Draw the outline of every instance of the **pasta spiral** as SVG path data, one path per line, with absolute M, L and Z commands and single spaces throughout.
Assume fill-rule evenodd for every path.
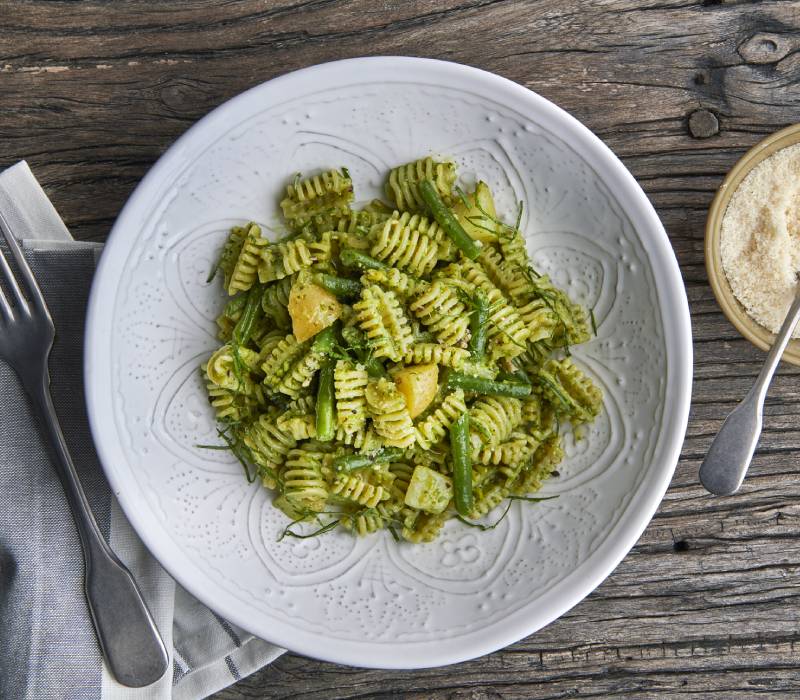
M 296 276 L 293 275 L 285 277 L 281 280 L 267 286 L 264 290 L 262 298 L 262 309 L 265 316 L 271 319 L 277 328 L 282 329 L 289 329 L 291 326 L 291 319 L 288 313 L 287 307 L 292 285 Z
M 314 409 L 315 403 L 313 397 L 303 397 L 291 402 L 286 409 L 276 420 L 276 424 L 279 429 L 288 434 L 298 441 L 316 437 L 316 430 Z
M 232 228 L 222 250 L 218 267 L 223 272 L 224 280 L 223 285 L 226 291 L 229 287 L 233 270 L 239 256 L 247 234 L 247 228 L 237 226 Z
M 365 392 L 368 382 L 368 374 L 363 365 L 355 365 L 349 361 L 338 360 L 334 370 L 334 390 L 338 427 L 346 434 L 355 433 L 366 425 L 367 417 Z
M 419 279 L 409 275 L 396 268 L 367 270 L 362 276 L 361 281 L 363 285 L 377 284 L 384 288 L 393 292 L 398 295 L 401 299 L 406 299 L 420 290 L 427 288 L 428 284 Z
M 551 338 L 554 334 L 559 324 L 559 320 L 543 299 L 533 299 L 523 306 L 517 309 L 530 334 L 528 340 L 534 342 Z
M 409 308 L 416 317 L 434 333 L 439 341 L 446 345 L 458 345 L 465 342 L 468 334 L 470 318 L 463 303 L 459 299 L 453 288 L 440 280 L 436 280 L 424 291 L 415 297 Z
M 511 299 L 520 306 L 528 300 L 536 296 L 536 289 L 529 277 L 533 272 L 526 272 L 518 270 L 516 274 L 511 278 L 506 280 L 507 292 Z
M 303 357 L 309 347 L 309 343 L 299 343 L 292 334 L 287 334 L 283 339 L 276 343 L 274 347 L 262 364 L 262 370 L 265 376 L 264 382 L 274 390 L 277 391 L 282 379 L 291 369 L 294 364 Z
M 426 206 L 419 191 L 419 184 L 424 178 L 432 181 L 443 200 L 449 202 L 452 196 L 452 189 L 456 175 L 454 164 L 449 162 L 436 162 L 430 156 L 422 159 L 402 165 L 390 171 L 386 188 L 387 195 L 401 211 L 415 212 L 426 211 Z
M 365 394 L 368 408 L 373 418 L 373 425 L 377 434 L 383 438 L 385 445 L 402 448 L 407 448 L 414 444 L 415 438 L 414 425 L 406 407 L 405 401 L 391 380 L 383 378 L 368 385 Z
M 456 389 L 445 397 L 440 404 L 415 426 L 416 442 L 424 450 L 430 449 L 432 445 L 443 439 L 453 422 L 459 418 L 466 410 L 466 406 L 464 398 L 464 392 L 460 389 Z
M 539 397 L 532 395 L 522 400 L 522 422 L 538 428 L 542 423 L 542 406 Z
M 380 501 L 385 500 L 389 498 L 389 494 L 382 486 L 369 483 L 366 479 L 359 475 L 355 474 L 341 474 L 336 477 L 333 482 L 331 488 L 331 492 L 368 508 L 373 508 L 377 506 Z
M 404 364 L 437 364 L 447 366 L 454 369 L 461 369 L 462 365 L 469 357 L 469 351 L 464 349 L 451 346 L 445 346 L 433 343 L 416 343 L 409 349 L 401 359 Z
M 506 440 L 514 429 L 521 423 L 522 417 L 521 401 L 515 398 L 505 397 L 484 396 L 473 402 L 469 412 L 470 417 L 471 439 L 473 445 L 495 446 Z
M 375 532 L 383 528 L 385 524 L 383 517 L 375 509 L 368 508 L 351 515 L 346 515 L 340 519 L 340 523 L 345 529 L 353 531 L 360 536 L 364 536 Z
M 372 452 L 381 446 L 381 440 L 372 428 L 361 428 L 354 432 L 346 433 L 340 426 L 336 431 L 335 438 L 338 441 L 353 448 L 362 453 Z
M 246 299 L 245 295 L 239 295 L 230 300 L 226 305 L 222 313 L 217 317 L 216 322 L 219 330 L 217 336 L 222 342 L 227 342 L 231 339 L 233 330 L 241 317 L 246 304 Z
M 287 186 L 287 196 L 281 201 L 280 205 L 285 218 L 290 225 L 298 227 L 310 221 L 315 216 L 331 210 L 338 212 L 346 213 L 349 205 L 353 198 L 353 190 L 351 178 L 338 170 L 331 170 L 302 180 L 298 180 Z
M 569 415 L 573 423 L 588 422 L 598 415 L 602 405 L 602 391 L 568 358 L 561 360 L 549 360 L 539 372 L 538 378 L 542 385 L 544 395 L 558 408 Z
M 387 218 L 386 214 L 370 211 L 363 210 L 359 211 L 350 211 L 344 214 L 337 216 L 331 223 L 330 229 L 337 232 L 354 234 L 365 237 L 373 226 L 382 222 Z
M 454 258 L 457 251 L 451 240 L 437 222 L 419 214 L 413 214 L 409 212 L 404 212 L 394 211 L 390 217 L 397 220 L 402 225 L 417 231 L 436 242 L 438 249 L 438 257 L 442 260 L 450 260 Z
M 309 251 L 318 268 L 326 267 L 325 264 L 330 262 L 332 255 L 333 234 L 330 232 L 325 232 L 319 235 L 317 240 L 310 242 L 308 246 Z
M 482 486 L 492 479 L 496 471 L 490 466 L 479 463 L 474 463 L 472 471 L 472 480 L 473 490 L 474 490 Z
M 504 258 L 510 265 L 514 265 L 520 267 L 526 267 L 528 263 L 527 248 L 525 240 L 520 231 L 516 230 L 509 235 L 499 237 L 499 244 Z
M 498 476 L 502 475 L 504 479 L 503 483 L 506 488 L 510 489 L 518 476 L 526 466 L 527 460 L 523 459 L 504 464 L 499 465 L 498 470 Z M 532 449 L 528 457 L 533 453 Z
M 447 518 L 447 514 L 431 514 L 423 512 L 417 512 L 416 517 L 410 520 L 402 529 L 401 533 L 404 539 L 414 543 L 423 543 L 432 542 L 437 536 L 443 527 Z
M 247 230 L 246 236 L 235 263 L 232 269 L 227 289 L 229 295 L 233 295 L 239 292 L 249 290 L 256 281 L 262 252 L 269 244 L 267 240 L 261 237 L 261 229 L 255 224 L 250 224 Z
M 278 428 L 272 415 L 265 413 L 243 430 L 242 439 L 254 461 L 259 468 L 268 472 L 275 472 L 281 467 L 289 450 L 296 446 L 296 441 L 289 435 L 285 433 Z
M 408 351 L 413 339 L 410 323 L 404 313 L 399 301 L 393 292 L 381 289 L 377 284 L 362 289 L 360 300 L 352 306 L 356 314 L 356 321 L 366 335 L 375 357 L 385 357 L 398 362 Z
M 444 442 L 434 448 L 425 450 L 418 444 L 416 444 L 406 451 L 405 459 L 416 465 L 422 465 L 443 473 L 448 473 L 451 471 L 448 463 L 451 458 L 450 449 L 446 442 Z
M 476 488 L 475 500 L 472 509 L 469 514 L 469 518 L 476 519 L 482 518 L 501 503 L 509 493 L 510 489 L 505 484 L 495 481 L 491 481 L 486 484 Z
M 335 207 L 314 215 L 302 228 L 301 235 L 314 239 L 327 232 L 341 235 L 348 240 L 364 239 L 372 226 L 388 218 L 388 213 L 361 210 L 355 211 L 345 207 Z
M 340 194 L 344 192 L 352 191 L 352 183 L 349 177 L 338 170 L 331 170 L 306 179 L 294 182 L 287 187 L 287 198 L 301 204 L 305 204 L 330 194 Z M 284 216 L 288 219 L 292 218 L 284 209 Z
M 512 492 L 516 495 L 525 495 L 541 489 L 542 481 L 548 477 L 563 458 L 564 454 L 558 436 L 552 436 L 543 442 L 535 452 L 531 464 L 524 469 L 512 486 Z
M 530 376 L 536 375 L 549 356 L 550 348 L 543 343 L 539 342 L 529 343 L 526 351 L 520 354 L 516 360 L 523 371 Z
M 507 441 L 493 447 L 476 444 L 472 444 L 472 458 L 475 463 L 487 465 L 509 465 L 520 464 L 529 459 L 540 444 L 534 437 L 520 433 L 512 433 L 511 438 Z
M 258 364 L 261 368 L 264 362 L 275 348 L 285 337 L 285 330 L 278 329 L 274 329 L 259 335 L 255 339 L 256 346 L 259 348 L 259 360 Z
M 281 475 L 284 497 L 296 507 L 315 512 L 320 512 L 324 510 L 328 494 L 328 488 L 321 474 L 321 470 L 324 453 L 298 448 L 288 451 Z
M 316 350 L 312 347 L 306 353 L 291 366 L 278 383 L 276 388 L 282 393 L 294 398 L 299 397 L 303 389 L 309 386 L 315 374 L 320 368 L 324 359 L 324 355 Z
M 254 383 L 248 372 L 257 370 L 258 353 L 248 348 L 237 348 L 238 358 L 234 358 L 233 348 L 228 343 L 217 350 L 208 361 L 204 368 L 208 379 L 214 384 L 229 391 L 246 394 L 252 394 L 254 390 Z
M 378 230 L 373 232 L 374 242 L 370 253 L 373 257 L 384 262 L 391 267 L 397 267 L 412 274 L 420 276 L 430 273 L 436 264 L 438 252 L 438 246 L 434 241 L 415 229 L 404 225 L 398 220 L 389 218 Z
M 237 423 L 248 419 L 254 414 L 262 410 L 265 403 L 262 389 L 260 385 L 254 385 L 254 391 L 250 394 L 235 393 L 218 385 L 206 378 L 206 387 L 210 403 L 214 410 L 216 419 L 223 423 Z
M 261 258 L 258 264 L 258 279 L 263 283 L 280 280 L 301 270 L 308 267 L 314 262 L 314 258 L 307 242 L 300 238 L 271 245 L 261 250 Z
M 523 269 L 512 265 L 502 257 L 496 248 L 490 245 L 485 245 L 477 259 L 492 283 L 517 304 L 525 300 L 528 296 L 522 290 L 528 290 L 529 286 L 527 276 Z M 524 280 L 525 284 L 520 284 L 520 280 Z
M 264 381 L 271 389 L 287 395 L 294 399 L 298 398 L 305 387 L 309 386 L 316 372 L 320 367 L 324 359 L 324 354 L 317 350 L 309 342 L 299 343 L 291 333 L 278 342 L 262 364 L 262 370 L 265 376 Z
M 591 336 L 589 317 L 584 308 L 577 304 L 572 302 L 563 291 L 555 288 L 547 277 L 543 276 L 536 281 L 541 285 L 536 292 L 545 300 L 552 309 L 557 322 L 552 341 L 554 345 L 559 347 L 587 342 Z
M 555 287 L 549 277 L 530 271 L 522 271 L 515 276 L 513 285 L 509 287 L 510 294 L 520 308 L 520 312 L 524 320 L 532 329 L 530 342 L 546 338 L 551 345 L 558 347 L 586 342 L 590 339 L 589 319 L 583 308 L 571 301 L 563 291 Z M 544 334 L 549 331 L 549 335 Z
M 389 467 L 390 472 L 394 478 L 391 487 L 393 498 L 402 503 L 409 486 L 412 476 L 414 470 L 414 466 L 404 463 L 392 463 Z

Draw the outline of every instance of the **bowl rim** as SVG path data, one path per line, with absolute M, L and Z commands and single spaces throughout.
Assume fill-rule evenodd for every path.
M 704 251 L 707 276 L 715 297 L 725 316 L 744 337 L 761 350 L 768 351 L 774 343 L 776 336 L 752 318 L 734 294 L 723 267 L 721 256 L 721 232 L 723 218 L 732 197 L 745 177 L 759 164 L 778 151 L 790 146 L 800 144 L 800 122 L 786 127 L 765 137 L 749 149 L 728 172 L 717 190 L 708 211 L 704 237 Z M 781 359 L 800 367 L 800 339 L 791 339 Z
M 390 56 L 347 59 L 309 67 L 269 80 L 225 102 L 196 123 L 169 148 L 138 185 L 116 220 L 94 279 L 88 308 L 84 357 L 85 390 L 91 429 L 104 470 L 125 514 L 152 554 L 189 592 L 239 626 L 301 654 L 339 664 L 402 669 L 440 666 L 472 659 L 504 647 L 530 635 L 562 615 L 594 590 L 630 551 L 653 516 L 669 484 L 678 461 L 688 420 L 692 380 L 692 340 L 688 301 L 674 250 L 655 210 L 633 175 L 598 137 L 574 117 L 536 93 L 512 81 L 473 67 L 432 59 Z M 343 85 L 363 83 L 365 75 L 394 75 L 412 70 L 434 84 L 461 84 L 478 80 L 487 90 L 529 107 L 543 119 L 558 123 L 581 148 L 581 156 L 592 168 L 601 163 L 605 181 L 639 234 L 652 269 L 658 306 L 664 317 L 667 366 L 664 384 L 665 414 L 646 476 L 642 478 L 612 530 L 582 564 L 536 601 L 521 607 L 514 616 L 486 624 L 486 628 L 457 637 L 462 643 L 454 646 L 445 639 L 411 643 L 378 644 L 337 639 L 334 645 L 328 639 L 297 630 L 272 617 L 270 628 L 256 628 L 252 610 L 229 602 L 230 607 L 219 611 L 219 596 L 232 598 L 226 589 L 206 576 L 197 563 L 162 532 L 154 532 L 144 512 L 136 506 L 142 489 L 119 464 L 125 464 L 125 451 L 108 425 L 113 409 L 111 398 L 112 358 L 108 357 L 106 344 L 113 327 L 113 311 L 127 243 L 140 224 L 137 212 L 164 178 L 174 177 L 179 170 L 175 163 L 192 158 L 192 143 L 201 131 L 226 122 L 242 104 L 255 99 L 265 100 L 294 80 L 303 83 L 337 80 Z

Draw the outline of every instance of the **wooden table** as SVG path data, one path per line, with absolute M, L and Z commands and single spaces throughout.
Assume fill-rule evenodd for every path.
M 607 142 L 638 179 L 661 215 L 680 263 L 691 306 L 695 348 L 694 399 L 686 441 L 673 482 L 654 520 L 624 562 L 592 595 L 548 628 L 500 652 L 452 667 L 412 672 L 380 672 L 339 667 L 287 654 L 271 666 L 219 694 L 216 698 L 453 698 L 672 697 L 696 694 L 749 698 L 762 692 L 795 697 L 800 691 L 800 508 L 800 444 L 798 370 L 782 366 L 769 395 L 763 438 L 743 490 L 732 498 L 711 498 L 697 483 L 697 469 L 714 432 L 756 375 L 764 355 L 741 338 L 721 314 L 708 285 L 703 260 L 703 228 L 707 207 L 723 176 L 741 154 L 764 135 L 800 119 L 800 1 L 750 2 L 743 0 L 422 0 L 411 2 L 304 0 L 220 2 L 60 2 L 0 1 L 0 168 L 25 157 L 77 238 L 102 241 L 131 190 L 168 145 L 198 118 L 239 91 L 288 71 L 328 60 L 367 54 L 399 54 L 436 57 L 478 66 L 526 85 L 571 112 Z

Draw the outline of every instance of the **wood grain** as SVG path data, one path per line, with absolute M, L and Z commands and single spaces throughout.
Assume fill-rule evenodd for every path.
M 743 0 L 416 0 L 407 2 L 310 0 L 202 2 L 26 2 L 0 2 L 0 168 L 26 158 L 77 238 L 101 241 L 136 183 L 171 142 L 207 111 L 250 86 L 299 67 L 355 55 L 404 54 L 453 60 L 493 71 L 531 88 L 573 113 L 606 141 L 638 179 L 665 223 L 686 283 L 692 313 L 695 359 L 694 402 L 681 459 L 666 498 L 636 547 L 603 585 L 569 613 L 532 637 L 485 658 L 447 668 L 410 672 L 387 672 L 345 668 L 289 655 L 216 696 L 220 700 L 248 698 L 375 698 L 752 697 L 766 693 L 788 698 L 800 694 L 800 481 L 797 476 L 800 453 L 800 370 L 781 366 L 768 399 L 764 435 L 746 483 L 738 496 L 708 497 L 696 482 L 699 463 L 721 421 L 752 382 L 763 358 L 722 316 L 706 281 L 702 245 L 705 214 L 717 185 L 739 156 L 764 135 L 800 119 L 800 1 L 750 2 Z

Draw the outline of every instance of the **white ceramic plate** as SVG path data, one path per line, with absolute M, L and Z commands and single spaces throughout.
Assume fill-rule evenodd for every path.
M 188 131 L 159 161 L 134 192 L 115 225 L 96 275 L 89 310 L 86 356 L 87 397 L 93 434 L 108 477 L 129 519 L 150 550 L 181 584 L 220 614 L 260 637 L 313 657 L 359 666 L 412 668 L 446 664 L 477 657 L 525 637 L 558 617 L 594 589 L 629 551 L 652 516 L 670 480 L 684 436 L 690 397 L 692 349 L 687 301 L 674 254 L 654 210 L 629 172 L 591 132 L 550 102 L 503 78 L 461 65 L 412 58 L 370 58 L 337 62 L 302 70 L 260 85 L 221 106 Z M 224 302 L 220 286 L 204 282 L 229 226 L 251 219 L 273 227 L 279 196 L 291 173 L 345 165 L 353 175 L 359 200 L 377 196 L 388 167 L 434 152 L 455 158 L 464 180 L 486 179 L 498 195 L 499 212 L 511 218 L 518 198 L 527 204 L 523 223 L 534 263 L 596 313 L 599 337 L 574 351 L 577 359 L 605 390 L 605 411 L 580 442 L 567 444 L 568 457 L 543 492 L 561 497 L 537 504 L 515 503 L 500 527 L 483 533 L 452 521 L 436 544 L 396 544 L 387 533 L 361 540 L 341 531 L 309 540 L 276 539 L 286 519 L 270 505 L 270 493 L 245 481 L 239 465 L 224 453 L 198 449 L 195 444 L 215 442 L 213 419 L 197 368 L 216 346 L 214 319 Z

